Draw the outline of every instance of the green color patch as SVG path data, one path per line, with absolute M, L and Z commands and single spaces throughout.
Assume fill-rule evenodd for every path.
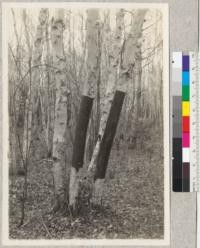
M 182 100 L 185 101 L 189 101 L 190 97 L 190 93 L 189 86 L 182 86 Z

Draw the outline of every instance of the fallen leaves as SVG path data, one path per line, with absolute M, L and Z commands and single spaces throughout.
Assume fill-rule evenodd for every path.
M 16 178 L 16 180 L 10 180 L 10 220 L 10 237 L 14 239 L 47 239 L 52 238 L 57 239 L 80 238 L 102 239 L 103 238 L 127 238 L 163 238 L 163 232 L 164 213 L 163 204 L 163 174 L 162 159 L 159 152 L 163 149 L 159 145 L 159 140 L 156 146 L 151 149 L 151 160 L 149 160 L 149 151 L 135 150 L 121 151 L 112 150 L 111 156 L 109 162 L 104 192 L 103 206 L 102 209 L 95 209 L 90 206 L 89 199 L 91 188 L 90 181 L 85 180 L 81 180 L 82 195 L 80 204 L 80 212 L 77 217 L 73 217 L 68 214 L 64 215 L 59 213 L 55 214 L 51 213 L 54 197 L 52 177 L 52 163 L 45 160 L 41 163 L 31 164 L 28 176 L 28 199 L 26 205 L 26 216 L 24 225 L 19 228 L 17 226 L 20 216 L 20 205 L 19 196 L 21 193 L 22 178 Z

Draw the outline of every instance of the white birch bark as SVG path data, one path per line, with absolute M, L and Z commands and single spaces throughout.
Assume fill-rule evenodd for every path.
M 124 42 L 123 46 L 121 59 L 120 74 L 120 80 L 118 80 L 117 90 L 121 91 L 126 92 L 127 86 L 127 80 L 130 80 L 132 75 L 133 68 L 135 67 L 137 62 L 137 58 L 141 59 L 141 47 L 142 39 L 141 41 L 142 33 L 142 29 L 144 21 L 144 17 L 145 17 L 147 10 L 145 9 L 141 9 L 143 10 L 137 10 L 137 11 L 132 18 L 132 25 L 131 30 L 128 37 Z
M 67 120 L 67 98 L 69 91 L 66 79 L 65 71 L 66 63 L 66 58 L 64 53 L 63 32 L 65 27 L 64 24 L 64 9 L 56 9 L 55 16 L 52 21 L 51 30 L 51 39 L 53 54 L 53 65 L 57 68 L 55 72 L 56 90 L 55 116 L 54 124 L 53 145 L 53 165 L 54 185 L 56 198 L 55 201 L 55 210 L 58 210 L 61 206 L 61 205 L 65 203 L 66 199 L 64 199 L 64 169 L 65 143 L 65 136 Z
M 108 79 L 106 91 L 104 100 L 102 108 L 102 113 L 98 135 L 98 139 L 93 152 L 92 158 L 88 167 L 88 171 L 94 170 L 95 166 L 95 163 L 99 152 L 101 141 L 106 125 L 107 120 L 111 105 L 114 93 L 116 80 L 116 74 L 118 69 L 120 57 L 121 50 L 122 34 L 123 21 L 124 15 L 123 10 L 121 10 L 117 12 L 116 17 L 116 30 L 112 43 L 113 45 L 109 51 L 108 50 L 109 54 L 110 65 L 108 73 Z
M 45 69 L 44 76 L 45 78 L 44 83 L 40 88 L 40 98 L 41 110 L 42 114 L 41 115 L 42 119 L 43 133 L 47 148 L 47 156 L 49 157 L 51 156 L 52 148 L 52 132 L 51 134 L 53 127 L 53 119 L 54 111 L 52 110 L 53 100 L 52 94 L 51 94 L 53 89 L 54 90 L 52 77 L 53 78 L 52 72 L 50 67 L 52 66 L 52 57 L 50 47 L 49 26 L 49 22 L 46 23 L 45 32 L 45 44 L 44 44 L 46 49 L 45 60 L 46 67 Z
M 87 96 L 91 98 L 94 98 L 95 94 L 95 85 L 97 84 L 98 76 L 98 64 L 99 66 L 98 59 L 99 51 L 98 46 L 98 42 L 99 20 L 99 13 L 98 9 L 88 9 L 87 11 L 86 32 L 86 42 L 87 52 L 86 56 L 87 70 L 87 79 L 83 89 L 83 96 Z M 69 203 L 72 209 L 76 210 L 76 206 L 78 195 L 79 184 L 78 175 L 78 170 L 72 166 L 71 169 L 70 177 L 69 198 Z

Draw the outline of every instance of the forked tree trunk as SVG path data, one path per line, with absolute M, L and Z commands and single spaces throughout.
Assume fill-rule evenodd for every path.
M 120 76 L 118 81 L 116 90 L 110 111 L 106 124 L 105 131 L 104 131 L 102 140 L 100 143 L 100 149 L 98 153 L 95 172 L 94 179 L 95 183 L 94 187 L 93 202 L 96 205 L 101 205 L 102 201 L 104 181 L 105 179 L 106 171 L 111 150 L 113 141 L 117 127 L 118 122 L 124 99 L 127 88 L 127 82 L 131 79 L 133 67 L 134 67 L 138 51 L 139 39 L 142 34 L 142 26 L 144 21 L 144 17 L 146 13 L 146 10 L 138 10 L 134 17 L 133 28 L 128 37 L 124 42 L 121 53 L 120 70 Z M 121 22 L 123 24 L 123 16 Z
M 98 52 L 99 54 L 98 46 L 98 42 L 99 17 L 99 13 L 97 9 L 90 9 L 87 11 L 86 34 L 87 58 L 87 80 L 84 85 L 83 93 L 81 97 L 81 101 L 80 105 L 78 118 L 75 133 L 75 138 L 73 148 L 73 154 L 71 170 L 70 178 L 69 197 L 69 201 L 70 207 L 74 210 L 76 210 L 78 194 L 78 184 L 79 186 L 78 175 L 79 169 L 83 166 L 86 137 L 88 127 L 93 101 L 95 94 L 95 87 L 94 87 L 97 82 L 98 78 Z
M 66 138 L 65 140 L 67 121 L 67 103 L 69 91 L 65 73 L 66 63 L 66 58 L 64 52 L 63 34 L 64 28 L 64 10 L 60 9 L 56 9 L 55 16 L 52 20 L 51 29 L 51 39 L 53 54 L 53 63 L 55 68 L 56 92 L 55 115 L 54 125 L 53 144 L 53 149 L 52 153 L 53 161 L 53 173 L 54 179 L 55 199 L 55 203 L 54 210 L 56 211 L 60 209 L 66 203 L 67 199 L 65 199 L 64 179 L 65 177 L 65 169 Z

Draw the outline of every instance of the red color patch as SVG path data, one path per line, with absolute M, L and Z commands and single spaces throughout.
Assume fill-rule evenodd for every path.
M 184 116 L 186 117 L 182 117 L 182 131 L 183 133 L 187 133 L 190 132 L 190 117 L 188 116 Z

